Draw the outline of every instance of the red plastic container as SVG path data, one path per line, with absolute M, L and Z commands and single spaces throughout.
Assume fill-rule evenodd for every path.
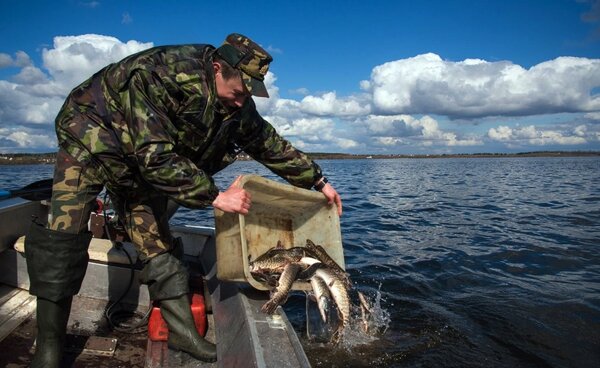
M 168 341 L 168 327 L 160 312 L 160 307 L 155 305 L 152 310 L 149 320 L 148 329 L 149 338 L 153 341 Z M 191 296 L 191 309 L 197 331 L 203 338 L 206 334 L 207 328 L 207 319 L 203 295 L 194 292 Z

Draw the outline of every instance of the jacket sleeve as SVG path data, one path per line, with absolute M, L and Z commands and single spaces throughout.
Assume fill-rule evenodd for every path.
M 241 133 L 240 145 L 246 153 L 294 186 L 310 189 L 317 180 L 323 176 L 321 168 L 303 152 L 293 147 L 289 141 L 280 136 L 272 125 L 260 116 L 256 109 L 253 101 L 249 98 L 249 102 L 242 109 L 240 129 Z
M 138 169 L 143 179 L 158 191 L 164 193 L 183 206 L 191 208 L 201 208 L 211 205 L 219 192 L 212 178 L 194 164 L 191 160 L 176 153 L 174 149 L 176 143 L 177 131 L 169 116 L 169 112 L 176 108 L 177 102 L 172 99 L 160 78 L 147 71 L 138 70 L 134 73 L 129 81 L 127 89 L 122 92 L 122 102 L 133 143 L 135 160 L 137 161 Z

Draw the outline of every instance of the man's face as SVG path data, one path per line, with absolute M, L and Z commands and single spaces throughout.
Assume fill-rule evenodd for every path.
M 241 76 L 224 79 L 220 69 L 220 65 L 218 63 L 214 63 L 215 73 L 215 81 L 218 99 L 220 100 L 223 105 L 235 108 L 239 108 L 243 105 L 245 101 L 250 95 L 243 82 Z

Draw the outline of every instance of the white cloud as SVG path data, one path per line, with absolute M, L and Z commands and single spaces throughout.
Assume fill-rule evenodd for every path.
M 25 67 L 33 65 L 33 64 L 29 56 L 23 51 L 18 51 L 15 55 L 15 63 L 14 61 L 15 66 L 20 67 Z
M 581 137 L 585 137 L 588 129 L 586 125 L 580 125 L 576 127 L 575 127 L 573 131 L 573 134 L 576 136 Z
M 588 113 L 584 114 L 584 118 L 592 120 L 599 121 L 600 123 L 600 112 L 596 112 L 592 113 Z
M 11 56 L 5 53 L 0 53 L 0 68 L 11 66 L 13 62 Z
M 361 86 L 372 94 L 374 112 L 382 114 L 436 114 L 459 118 L 479 117 L 501 115 L 528 115 L 555 112 L 595 111 L 600 110 L 600 96 L 591 96 L 590 91 L 594 88 L 600 86 L 600 59 L 562 57 L 533 66 L 529 69 L 525 69 L 508 61 L 490 62 L 478 59 L 467 59 L 461 62 L 444 61 L 437 54 L 429 53 L 386 63 L 374 68 L 370 80 L 362 82 Z
M 338 146 L 343 149 L 350 149 L 355 148 L 359 146 L 359 143 L 354 140 L 342 138 L 337 138 L 335 141 L 337 145 Z
M 383 116 L 381 115 L 371 115 L 364 119 L 357 120 L 354 124 L 364 124 L 370 136 L 375 137 L 375 142 L 384 145 L 411 144 L 432 146 L 430 145 L 451 146 L 474 146 L 483 144 L 482 140 L 472 137 L 459 137 L 456 133 L 442 130 L 439 126 L 437 120 L 429 116 L 425 116 L 418 118 L 408 115 Z
M 365 115 L 370 112 L 370 104 L 361 104 L 361 102 L 358 98 L 352 97 L 342 99 L 338 99 L 335 92 L 329 92 L 319 96 L 305 96 L 300 103 L 300 107 L 305 113 L 321 116 L 356 116 Z
M 42 129 L 17 127 L 15 128 L 0 128 L 0 152 L 5 152 L 9 153 L 13 152 L 48 151 L 56 150 L 56 138 L 53 130 L 48 130 Z
M 136 41 L 129 41 L 124 43 L 114 37 L 92 34 L 86 34 L 78 36 L 60 36 L 54 38 L 54 44 L 52 49 L 44 49 L 42 54 L 44 65 L 59 88 L 66 94 L 74 87 L 108 64 L 119 60 L 129 55 L 143 50 L 153 46 L 153 43 L 143 43 Z
M 432 53 L 378 65 L 374 68 L 370 79 L 360 82 L 361 90 L 343 97 L 334 91 L 311 95 L 309 89 L 299 88 L 289 92 L 302 95 L 295 99 L 281 97 L 275 74 L 267 73 L 265 82 L 271 98 L 254 98 L 259 112 L 285 137 L 302 149 L 314 151 L 350 151 L 360 149 L 368 152 L 374 149 L 391 152 L 401 148 L 407 150 L 417 147 L 462 151 L 459 147 L 480 146 L 491 141 L 510 145 L 580 144 L 600 141 L 600 95 L 590 93 L 600 85 L 600 59 L 561 57 L 526 69 L 509 61 L 491 62 L 480 59 L 467 59 L 457 62 L 446 61 Z M 55 37 L 53 46 L 43 50 L 43 66 L 36 66 L 28 55 L 21 51 L 11 55 L 0 53 L 0 67 L 19 67 L 19 72 L 7 80 L 0 80 L 0 143 L 11 142 L 19 146 L 55 144 L 51 130 L 53 121 L 68 92 L 105 65 L 153 45 L 136 41 L 123 42 L 113 37 L 89 34 L 89 35 Z M 559 112 L 581 112 L 569 126 L 547 128 L 543 126 L 511 127 L 502 124 L 478 135 L 457 132 L 444 116 L 454 118 L 469 118 L 500 115 L 512 116 Z
M 29 85 L 46 84 L 48 81 L 46 74 L 44 74 L 42 70 L 33 66 L 27 66 L 22 68 L 20 72 L 13 78 L 13 81 L 21 85 Z
M 269 46 L 265 48 L 265 50 L 272 54 L 282 54 L 283 52 L 283 50 L 279 48 L 274 47 L 271 45 L 269 45 Z
M 18 146 L 23 148 L 28 147 L 34 147 L 55 148 L 56 146 L 55 139 L 50 138 L 46 135 L 40 135 L 30 134 L 26 132 L 22 131 L 18 131 L 10 134 L 7 137 L 8 140 L 15 142 Z
M 327 138 L 331 136 L 334 124 L 332 120 L 323 118 L 315 117 L 317 118 L 303 118 L 291 121 L 284 125 L 278 124 L 279 128 L 278 131 L 285 136 L 298 136 L 309 137 L 314 140 L 317 140 L 321 137 Z
M 41 95 L 34 93 L 29 89 L 18 84 L 0 80 L 0 121 L 4 127 L 15 126 L 20 126 L 24 124 L 42 124 L 50 126 L 64 101 L 62 96 L 53 96 L 49 94 Z
M 296 94 L 305 96 L 309 94 L 309 90 L 306 88 L 303 87 L 299 88 L 292 90 L 289 91 L 290 94 Z
M 271 110 L 275 108 L 276 103 L 279 101 L 279 88 L 275 84 L 277 78 L 274 73 L 268 71 L 265 77 L 264 83 L 267 89 L 270 98 L 253 97 L 258 111 L 264 114 Z
M 507 141 L 512 139 L 513 133 L 513 129 L 512 129 L 507 126 L 500 126 L 497 128 L 492 128 L 488 131 L 488 135 L 491 139 L 499 141 Z
M 9 54 L 4 53 L 0 53 L 0 68 L 13 66 L 16 67 L 26 67 L 32 65 L 32 62 L 30 58 L 26 53 L 22 51 L 15 52 L 15 56 L 14 60 Z
M 523 127 L 517 127 L 513 128 L 501 125 L 496 128 L 489 129 L 488 136 L 491 140 L 502 142 L 514 146 L 526 144 L 537 146 L 556 145 L 579 145 L 588 143 L 591 140 L 597 140 L 597 132 L 589 131 L 587 125 L 579 125 L 570 129 L 559 130 L 550 128 L 544 128 L 537 126 L 531 125 Z
M 373 141 L 375 145 L 392 147 L 398 145 L 402 145 L 406 143 L 403 139 L 396 137 L 375 137 L 371 140 Z
M 131 41 L 124 43 L 113 37 L 89 34 L 78 36 L 55 37 L 53 49 L 43 49 L 44 68 L 47 74 L 40 68 L 34 66 L 29 56 L 21 51 L 17 52 L 13 58 L 6 54 L 0 54 L 0 64 L 8 66 L 16 66 L 21 68 L 20 72 L 11 78 L 12 81 L 0 80 L 0 122 L 4 127 L 19 126 L 26 124 L 43 124 L 51 126 L 69 91 L 105 65 L 123 58 L 130 54 L 151 47 L 152 43 L 141 43 L 137 41 Z M 14 141 L 25 142 L 27 136 L 30 143 L 38 142 L 29 132 L 23 135 L 13 132 Z

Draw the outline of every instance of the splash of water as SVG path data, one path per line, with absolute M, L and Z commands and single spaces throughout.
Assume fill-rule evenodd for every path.
M 362 310 L 361 305 L 353 306 L 352 316 L 350 325 L 345 327 L 341 334 L 341 338 L 339 342 L 340 347 L 348 351 L 357 346 L 370 344 L 375 341 L 387 331 L 391 322 L 390 313 L 381 306 L 382 300 L 380 289 L 381 285 L 378 290 L 376 290 L 374 295 L 363 294 L 368 305 L 368 310 Z
M 337 337 L 334 336 L 338 327 L 341 322 L 338 317 L 337 310 L 333 305 L 326 311 L 327 315 L 327 322 L 323 322 L 317 310 L 316 304 L 310 293 L 307 293 L 306 305 L 307 327 L 307 337 L 309 341 L 325 343 L 333 341 L 347 350 L 359 345 L 366 345 L 375 341 L 386 332 L 391 322 L 390 313 L 382 307 L 382 298 L 380 288 L 371 294 L 356 292 L 362 295 L 364 303 L 353 303 L 351 311 L 350 323 L 341 331 Z M 358 296 L 357 300 L 362 299 Z

